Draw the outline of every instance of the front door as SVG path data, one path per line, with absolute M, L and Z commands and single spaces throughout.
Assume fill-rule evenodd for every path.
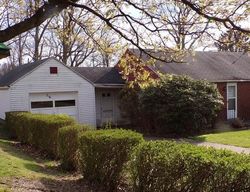
M 101 122 L 103 125 L 107 123 L 112 123 L 113 121 L 113 100 L 114 98 L 112 92 L 106 91 L 101 93 Z
M 227 119 L 232 119 L 237 118 L 237 84 L 235 83 L 229 83 L 231 84 L 227 84 Z

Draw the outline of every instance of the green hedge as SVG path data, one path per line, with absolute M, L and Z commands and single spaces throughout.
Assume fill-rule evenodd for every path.
M 186 76 L 170 75 L 163 75 L 158 81 L 140 89 L 137 87 L 131 87 L 127 86 L 120 92 L 121 102 L 123 107 L 122 110 L 129 118 L 133 126 L 140 128 L 141 132 L 161 135 L 194 135 L 213 128 L 217 116 L 223 105 L 222 97 L 215 85 L 207 81 L 201 80 L 196 80 Z
M 250 191 L 250 156 L 238 154 L 232 152 L 194 146 L 190 144 L 177 144 L 173 142 L 159 141 L 155 141 L 151 142 L 146 142 L 138 147 L 133 164 L 133 179 L 136 192 L 162 192 L 169 191 L 180 192 L 184 191 L 197 192 L 206 192 L 214 191 L 219 192 L 232 191 L 243 192 Z
M 207 81 L 201 80 L 195 80 L 187 76 L 170 75 L 166 75 L 156 84 L 152 84 L 141 91 L 140 96 L 140 107 L 145 119 L 146 119 L 148 124 L 151 124 L 151 127 L 155 129 L 158 134 L 167 134 L 188 135 L 197 134 L 203 131 L 208 130 L 213 128 L 219 111 L 223 105 L 222 97 L 215 85 Z
M 64 127 L 60 129 L 59 128 L 58 143 L 58 153 L 61 160 L 62 167 L 66 170 L 76 170 L 78 167 L 79 162 L 78 147 L 78 140 L 79 134 L 83 132 L 88 130 L 93 129 L 93 128 L 89 126 L 76 124 L 77 125 L 72 125 Z
M 6 126 L 7 128 L 10 132 L 12 138 L 17 138 L 16 128 L 18 127 L 20 123 L 19 122 L 20 119 L 19 116 L 23 116 L 21 115 L 28 112 L 24 112 L 18 111 L 20 112 L 7 112 L 5 113 L 6 117 L 5 119 L 6 123 Z
M 120 129 L 109 129 L 111 130 L 106 130 L 88 131 L 80 135 L 79 141 L 80 145 L 79 149 L 81 156 L 81 167 L 84 178 L 91 182 L 102 185 L 106 187 L 107 191 L 111 191 L 115 190 L 121 178 L 121 174 L 123 170 L 124 166 L 128 161 L 133 148 L 143 141 L 143 138 L 141 134 L 131 131 L 124 130 Z
M 11 131 L 17 138 L 17 139 L 23 143 L 27 143 L 32 145 L 40 149 L 47 151 L 48 154 L 54 157 L 58 157 L 57 151 L 57 147 L 58 129 L 65 126 L 74 124 L 75 122 L 72 118 L 66 115 L 60 115 L 38 114 L 34 114 L 27 112 L 7 112 L 6 115 L 6 120 L 7 126 Z

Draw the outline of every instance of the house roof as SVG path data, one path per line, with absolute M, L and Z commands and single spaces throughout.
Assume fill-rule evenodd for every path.
M 186 54 L 183 59 L 184 63 L 180 63 L 174 62 L 168 63 L 157 60 L 154 65 L 149 67 L 154 71 L 158 71 L 162 73 L 174 74 L 181 75 L 187 75 L 192 77 L 196 79 L 205 79 L 209 81 L 215 82 L 226 81 L 242 81 L 240 80 L 250 81 L 250 55 L 246 53 L 234 52 L 193 52 L 195 53 Z M 79 74 L 91 82 L 96 85 L 121 85 L 125 83 L 116 67 L 71 67 L 71 69 Z M 38 61 L 18 66 L 0 78 L 0 87 L 5 87 L 9 86 L 23 76 L 30 72 L 37 67 L 49 59 L 49 58 Z M 129 49 L 129 51 L 139 58 L 140 58 L 144 61 L 148 61 L 150 57 L 136 49 Z M 167 55 L 162 52 L 156 52 L 150 51 L 157 57 L 162 57 Z
M 104 84 L 111 85 L 124 84 L 124 81 L 118 71 L 117 68 L 109 67 L 110 68 L 102 67 L 68 67 L 72 70 L 94 84 Z M 23 76 L 27 74 L 50 58 L 49 58 L 26 64 L 21 65 L 16 67 L 12 70 L 0 78 L 0 87 L 5 87 L 9 86 Z
M 181 63 L 176 62 L 172 62 L 168 63 L 157 60 L 154 66 L 150 66 L 154 71 L 158 71 L 165 74 L 188 75 L 195 79 L 205 79 L 209 81 L 215 82 L 224 81 L 231 81 L 250 80 L 250 56 L 248 53 L 238 52 L 196 52 L 192 53 L 187 53 L 184 57 Z M 145 54 L 136 49 L 129 49 L 129 51 L 139 58 L 140 58 L 144 61 L 148 61 L 150 59 L 149 56 Z M 146 50 L 151 52 L 154 56 L 162 58 L 168 56 L 163 52 L 155 52 L 151 50 Z
M 116 67 L 73 67 L 72 69 L 79 73 L 90 81 L 94 83 L 95 84 L 124 84 L 124 81 L 121 76 L 119 72 Z
M 30 72 L 37 67 L 49 59 L 48 57 L 47 59 L 45 59 L 30 63 L 21 65 L 16 67 L 0 78 L 0 87 L 9 86 L 23 76 Z

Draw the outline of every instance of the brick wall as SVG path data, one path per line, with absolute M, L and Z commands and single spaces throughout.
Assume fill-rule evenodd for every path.
M 224 106 L 222 108 L 221 112 L 219 114 L 219 119 L 224 120 L 228 119 L 227 118 L 227 84 L 225 83 L 216 83 L 217 85 L 217 87 L 219 91 L 223 98 Z
M 237 83 L 238 92 L 237 90 L 238 96 L 238 117 L 243 119 L 246 120 L 250 120 L 250 82 L 240 82 L 242 83 Z

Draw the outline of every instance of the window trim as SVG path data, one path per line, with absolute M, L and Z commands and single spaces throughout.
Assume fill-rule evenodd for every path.
M 237 91 L 238 93 L 237 83 L 227 83 L 227 92 L 226 90 L 227 98 L 227 119 L 232 119 L 229 114 L 229 99 L 235 99 L 235 117 L 233 118 L 237 118 L 238 116 L 238 95 Z M 233 97 L 229 97 L 229 87 L 234 87 L 235 89 L 235 96 Z

